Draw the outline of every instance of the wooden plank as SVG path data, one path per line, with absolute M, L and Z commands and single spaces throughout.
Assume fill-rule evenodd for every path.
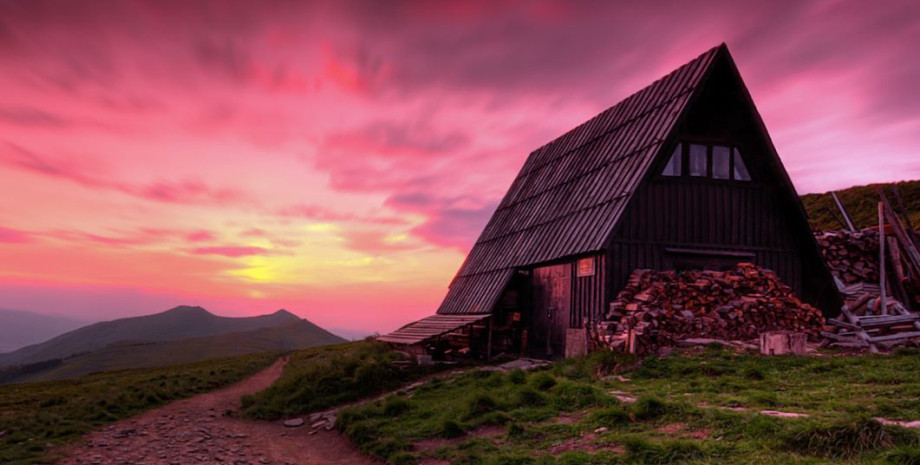
M 859 318 L 858 326 L 865 328 L 875 326 L 887 326 L 899 324 L 911 323 L 920 320 L 920 315 L 910 314 L 908 315 L 893 315 L 874 317 L 863 317 Z
M 850 216 L 842 203 L 835 192 L 831 191 L 830 193 L 833 199 L 841 213 L 846 223 L 846 225 L 851 232 L 856 232 L 857 230 Z
M 870 337 L 865 330 L 861 329 L 857 332 L 857 336 L 868 344 L 871 353 L 878 353 L 878 348 L 870 341 Z M 859 324 L 859 320 L 850 310 L 846 304 L 841 309 L 841 311 L 850 322 L 854 324 Z
M 846 336 L 833 333 L 829 332 L 823 332 L 820 334 L 826 338 L 838 341 L 850 343 L 857 343 L 861 344 L 865 346 L 869 344 L 865 340 L 855 337 Z
M 869 342 L 871 343 L 887 341 L 902 339 L 913 338 L 920 338 L 920 331 L 915 331 L 909 332 L 900 333 L 878 336 L 870 337 Z
M 858 331 L 858 330 L 863 329 L 858 325 L 854 324 L 841 320 L 832 318 L 828 319 L 828 323 L 845 328 Z

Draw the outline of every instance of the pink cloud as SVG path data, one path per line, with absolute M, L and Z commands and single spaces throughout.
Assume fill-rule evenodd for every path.
M 350 249 L 375 255 L 379 255 L 387 252 L 412 250 L 420 247 L 416 244 L 401 242 L 389 242 L 385 240 L 388 235 L 385 231 L 363 230 L 349 230 L 341 233 L 340 236 L 344 241 L 344 246 Z
M 266 235 L 266 231 L 262 229 L 256 228 L 251 228 L 240 233 L 240 237 L 246 238 L 251 237 L 261 237 Z
M 20 244 L 32 242 L 32 235 L 24 231 L 7 228 L 0 226 L 0 243 L 16 243 Z
M 187 241 L 192 242 L 201 242 L 212 241 L 217 237 L 211 231 L 203 230 L 199 230 L 187 234 L 185 237 Z
M 272 253 L 271 250 L 260 247 L 242 246 L 216 246 L 214 247 L 204 247 L 192 249 L 190 253 L 197 255 L 216 255 L 233 258 L 257 255 L 268 255 Z
M 238 189 L 230 188 L 214 188 L 197 179 L 174 181 L 159 180 L 149 184 L 137 184 L 107 179 L 91 175 L 84 169 L 73 164 L 41 155 L 15 144 L 7 143 L 7 150 L 0 154 L 0 163 L 15 167 L 41 175 L 70 181 L 91 189 L 108 190 L 116 191 L 139 198 L 157 202 L 181 204 L 208 204 L 219 205 L 244 204 L 250 201 L 247 195 Z
M 276 213 L 279 217 L 296 218 L 310 220 L 340 222 L 351 222 L 381 224 L 403 224 L 406 222 L 400 218 L 376 215 L 365 215 L 342 211 L 337 210 L 314 204 L 297 204 L 280 209 Z

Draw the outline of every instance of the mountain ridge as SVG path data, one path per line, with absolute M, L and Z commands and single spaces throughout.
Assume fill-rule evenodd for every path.
M 91 322 L 65 316 L 48 314 L 30 311 L 4 308 L 0 310 L 0 354 L 11 352 L 27 346 L 45 341 L 59 335 L 87 325 Z
M 6 381 L 16 383 L 44 381 L 75 378 L 96 372 L 140 368 L 149 368 L 196 362 L 209 359 L 227 358 L 260 352 L 296 350 L 323 345 L 341 343 L 345 340 L 304 319 L 298 319 L 275 326 L 259 328 L 253 330 L 166 341 L 150 341 L 122 340 L 93 351 L 68 358 L 55 365 L 33 372 L 25 373 Z
M 289 322 L 302 321 L 299 317 L 283 309 L 270 314 L 248 317 L 226 317 L 216 315 L 199 306 L 181 305 L 159 313 L 100 322 L 81 327 L 57 336 L 40 343 L 30 345 L 9 353 L 0 354 L 0 365 L 28 364 L 55 359 L 63 359 L 77 354 L 95 351 L 120 341 L 137 341 L 160 342 L 246 331 L 278 326 Z

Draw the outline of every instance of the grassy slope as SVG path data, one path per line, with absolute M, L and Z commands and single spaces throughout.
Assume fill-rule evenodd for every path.
M 296 352 L 286 367 L 282 377 L 269 388 L 252 396 L 244 397 L 242 403 L 244 416 L 256 419 L 272 419 L 316 411 L 367 397 L 396 388 L 435 370 L 436 366 L 422 367 L 411 364 L 400 367 L 391 362 L 399 360 L 406 361 L 405 357 L 389 349 L 385 344 L 370 340 L 314 348 Z
M 340 415 L 341 427 L 364 451 L 393 463 L 417 463 L 422 453 L 412 444 L 439 437 L 444 447 L 426 453 L 454 464 L 477 464 L 754 463 L 779 464 L 802 463 L 920 463 L 920 432 L 894 427 L 882 427 L 868 417 L 910 420 L 920 419 L 920 354 L 913 352 L 890 356 L 830 357 L 775 357 L 741 356 L 710 349 L 698 355 L 647 360 L 639 369 L 622 374 L 632 380 L 594 379 L 589 375 L 611 360 L 584 359 L 561 362 L 545 373 L 509 373 L 477 372 L 429 382 L 410 397 L 397 395 L 371 405 L 349 408 Z M 808 413 L 807 419 L 774 418 L 755 413 L 763 408 Z M 501 425 L 501 434 L 490 439 L 465 434 L 481 425 Z M 640 398 L 635 404 L 620 403 L 608 392 L 620 389 Z M 570 452 L 550 455 L 551 448 L 575 443 Z M 591 437 L 597 427 L 607 427 L 610 431 Z M 746 407 L 747 411 L 738 412 L 716 407 Z M 556 420 L 561 414 L 573 419 L 567 423 Z M 597 452 L 584 452 L 593 446 Z
M 157 314 L 96 323 L 61 335 L 45 342 L 26 347 L 8 354 L 0 354 L 0 365 L 7 365 L 36 362 L 44 360 L 67 357 L 74 354 L 95 350 L 120 341 L 164 341 L 252 330 L 265 327 L 271 327 L 299 320 L 295 315 L 284 311 L 254 317 L 236 318 L 216 316 L 199 307 L 176 307 L 176 308 Z
M 74 380 L 12 385 L 0 387 L 0 432 L 5 432 L 0 438 L 0 463 L 7 464 L 45 463 L 51 461 L 45 454 L 48 445 L 55 445 L 72 440 L 91 429 L 162 405 L 172 400 L 183 398 L 225 386 L 243 379 L 270 365 L 280 355 L 274 352 L 161 368 L 130 370 L 97 374 Z
M 276 327 L 258 329 L 251 331 L 162 342 L 127 342 L 114 344 L 90 353 L 65 360 L 62 365 L 36 373 L 29 374 L 16 378 L 14 382 L 25 382 L 72 378 L 95 372 L 190 363 L 209 359 L 230 357 L 259 352 L 296 350 L 323 345 L 340 343 L 345 341 L 303 319 Z
M 866 186 L 856 186 L 838 192 L 838 195 L 858 228 L 877 226 L 878 222 L 877 200 L 876 186 L 885 186 L 889 201 L 894 204 L 895 200 L 888 188 L 891 184 L 873 184 Z M 801 197 L 808 213 L 812 227 L 816 229 L 827 230 L 843 229 L 828 211 L 832 211 L 840 217 L 839 212 L 829 193 L 822 194 L 809 194 Z M 906 181 L 893 184 L 897 186 L 915 228 L 920 227 L 920 181 Z

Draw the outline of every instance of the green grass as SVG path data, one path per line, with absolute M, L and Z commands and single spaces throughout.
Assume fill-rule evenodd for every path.
M 266 367 L 279 357 L 279 353 L 265 353 L 228 359 L 221 359 L 176 366 L 99 373 L 72 380 L 19 384 L 0 387 L 0 432 L 5 432 L 0 439 L 0 464 L 48 463 L 52 461 L 47 452 L 49 447 L 68 442 L 95 428 L 165 404 L 174 400 L 188 397 L 232 384 L 245 378 Z
M 920 181 L 905 181 L 891 184 L 873 184 L 865 186 L 855 186 L 838 192 L 838 196 L 851 216 L 857 228 L 865 228 L 878 225 L 878 213 L 877 206 L 879 198 L 876 192 L 876 186 L 884 186 L 891 205 L 896 206 L 896 201 L 888 186 L 895 185 L 898 189 L 914 227 L 920 227 Z M 829 193 L 809 194 L 802 196 L 802 201 L 808 213 L 812 228 L 824 230 L 834 230 L 845 229 L 834 219 L 833 214 L 837 215 L 842 221 L 842 217 Z
M 242 412 L 246 417 L 254 419 L 272 419 L 321 410 L 398 388 L 404 384 L 436 370 L 436 366 L 420 367 L 412 363 L 410 359 L 391 350 L 385 344 L 370 340 L 320 347 L 295 352 L 280 379 L 269 388 L 254 395 L 242 398 Z M 400 365 L 393 363 L 398 361 L 407 362 Z
M 873 417 L 903 420 L 920 420 L 920 352 L 907 350 L 886 356 L 765 357 L 708 349 L 695 354 L 645 360 L 639 367 L 633 360 L 607 354 L 560 362 L 543 371 L 526 373 L 467 372 L 426 383 L 411 395 L 397 395 L 369 404 L 347 408 L 340 415 L 340 429 L 366 453 L 392 464 L 415 463 L 429 457 L 455 464 L 720 464 L 920 463 L 920 431 L 880 425 Z M 809 414 L 806 418 L 776 418 L 757 413 L 766 409 Z M 632 403 L 619 403 L 609 391 L 625 391 L 639 400 Z M 615 371 L 630 379 L 626 382 L 601 374 Z M 436 440 L 439 448 L 420 448 L 419 444 Z

